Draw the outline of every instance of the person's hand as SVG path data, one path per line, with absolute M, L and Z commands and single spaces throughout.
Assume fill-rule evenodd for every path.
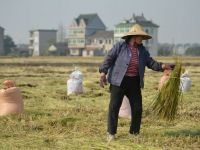
M 102 72 L 100 75 L 100 86 L 103 87 L 106 85 L 107 85 L 107 83 L 106 74 Z
M 173 70 L 175 66 L 174 64 L 162 64 L 162 69 L 165 70 Z

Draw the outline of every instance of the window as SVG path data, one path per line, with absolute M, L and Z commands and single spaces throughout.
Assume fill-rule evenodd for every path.
M 83 44 L 84 43 L 84 39 L 80 39 L 79 42 L 79 43 Z
M 76 40 L 74 38 L 72 43 L 75 44 L 76 44 Z
M 91 40 L 89 38 L 87 41 L 87 44 L 91 44 Z
M 120 33 L 124 33 L 124 28 L 121 28 L 120 31 Z
M 99 40 L 99 44 L 102 44 L 103 42 L 103 40 Z

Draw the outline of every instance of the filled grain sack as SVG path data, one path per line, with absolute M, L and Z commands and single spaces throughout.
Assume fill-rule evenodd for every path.
M 81 80 L 73 79 L 69 79 L 67 82 L 67 95 L 74 94 L 79 94 L 83 93 L 82 81 Z
M 182 92 L 186 92 L 190 90 L 192 82 L 189 75 L 188 71 L 186 71 L 181 75 L 180 80 L 180 89 Z M 159 89 L 161 89 L 161 88 L 169 79 L 171 72 L 171 70 L 165 70 L 163 75 L 160 80 L 159 85 Z
M 163 75 L 160 79 L 158 87 L 159 91 L 163 85 L 167 82 L 170 76 L 171 70 L 164 70 Z
M 131 116 L 131 109 L 130 105 L 129 100 L 126 96 L 124 96 L 121 107 L 120 106 L 119 117 L 125 118 L 129 118 L 130 120 Z
M 74 94 L 79 94 L 83 93 L 83 76 L 82 72 L 77 69 L 75 69 L 75 71 L 70 74 L 70 78 L 67 82 L 67 95 Z
M 70 79 L 74 79 L 81 80 L 82 82 L 83 78 L 83 75 L 81 71 L 76 68 L 75 67 L 75 71 L 73 71 L 70 75 Z
M 181 82 L 180 86 L 182 87 L 180 87 L 182 91 L 182 92 L 186 92 L 190 90 L 192 82 L 189 75 L 188 71 L 185 71 L 183 75 L 182 73 L 180 80 Z
M 17 87 L 10 87 L 12 88 L 4 89 L 0 90 L 0 116 L 2 116 L 12 114 L 18 114 L 23 112 L 23 102 L 21 92 L 19 88 Z

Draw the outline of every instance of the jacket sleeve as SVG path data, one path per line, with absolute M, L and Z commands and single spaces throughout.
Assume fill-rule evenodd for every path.
M 111 50 L 110 49 L 102 64 L 100 65 L 99 70 L 100 73 L 105 72 L 103 73 L 107 74 L 109 69 L 112 65 L 114 65 L 116 59 L 119 52 L 120 47 L 121 43 L 119 42 L 117 43 L 113 46 Z
M 150 55 L 148 51 L 145 49 L 145 52 L 146 56 L 145 54 L 146 58 L 146 66 L 151 69 L 155 71 L 163 71 L 162 66 L 163 63 L 162 62 L 158 62 L 153 59 Z

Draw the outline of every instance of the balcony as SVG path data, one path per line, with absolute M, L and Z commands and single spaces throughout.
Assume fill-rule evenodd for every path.
M 68 46 L 69 48 L 73 48 L 80 49 L 85 48 L 85 44 L 69 44 Z
M 86 48 L 88 50 L 103 49 L 103 45 L 93 44 L 89 45 L 86 45 L 85 49 Z

